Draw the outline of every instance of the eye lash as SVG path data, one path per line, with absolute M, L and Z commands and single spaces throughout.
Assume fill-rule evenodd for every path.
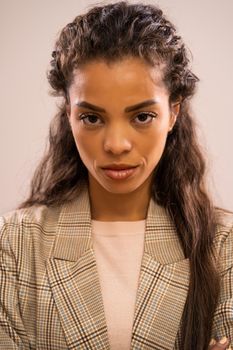
M 144 112 L 139 112 L 137 115 L 137 116 L 141 114 L 145 114 L 149 115 L 153 117 L 154 115 L 154 117 L 158 115 L 157 114 L 153 112 L 146 112 L 142 111 Z
M 150 122 L 143 123 L 137 122 L 139 123 L 135 122 L 135 123 L 141 125 L 141 126 L 145 125 L 150 124 L 151 121 L 159 115 L 155 114 L 157 113 L 151 112 L 141 111 L 143 112 L 139 112 L 131 119 L 134 120 L 141 115 L 143 115 L 143 114 L 151 117 L 152 118 Z M 93 116 L 101 120 L 101 117 L 97 114 L 92 113 L 90 112 L 86 112 L 88 113 L 83 113 L 78 116 L 78 119 L 84 121 L 90 116 Z M 96 126 L 99 124 L 93 123 L 86 123 L 84 122 L 85 125 L 92 126 Z
M 94 116 L 100 118 L 98 115 L 91 113 L 83 113 L 78 116 L 80 120 L 83 119 L 84 119 L 89 116 Z
M 84 121 L 85 121 L 85 118 L 86 120 L 88 116 L 93 116 L 100 119 L 100 118 L 99 116 L 95 114 L 90 112 L 91 113 L 83 113 L 78 116 L 78 119 Z M 91 127 L 91 125 L 95 126 L 96 124 L 89 123 L 89 124 L 87 123 L 86 125 L 90 125 Z
M 150 116 L 152 118 L 151 121 L 158 116 L 156 113 L 152 112 L 140 112 L 133 118 L 135 119 L 141 115 L 143 115 L 143 114 L 147 116 Z M 150 122 L 148 123 L 137 123 L 143 125 L 141 126 L 149 124 Z

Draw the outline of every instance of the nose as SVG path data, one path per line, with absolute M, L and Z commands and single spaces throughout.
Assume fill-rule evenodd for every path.
M 132 147 L 132 143 L 129 138 L 129 135 L 127 135 L 127 131 L 122 128 L 120 128 L 115 126 L 105 132 L 104 139 L 104 149 L 106 152 L 110 152 L 117 155 L 125 152 L 129 152 L 130 151 Z

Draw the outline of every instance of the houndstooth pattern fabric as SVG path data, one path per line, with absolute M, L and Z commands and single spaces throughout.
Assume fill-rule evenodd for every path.
M 88 187 L 83 183 L 75 200 L 57 207 L 38 206 L 9 212 L 1 218 L 0 253 L 0 349 L 9 350 L 17 349 L 28 350 L 76 350 L 110 350 L 100 285 L 91 234 L 91 219 Z M 180 326 L 189 285 L 189 260 L 184 257 L 174 225 L 166 211 L 151 199 L 146 220 L 145 241 L 135 308 L 130 350 L 179 350 L 181 346 L 180 341 Z M 224 223 L 218 227 L 215 239 L 215 251 L 221 276 L 222 287 L 219 302 L 215 313 L 212 336 L 226 336 L 233 339 L 233 214 L 222 211 Z

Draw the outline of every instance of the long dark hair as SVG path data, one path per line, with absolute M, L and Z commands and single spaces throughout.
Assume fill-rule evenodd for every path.
M 19 208 L 27 207 L 35 204 L 56 205 L 73 199 L 80 181 L 88 178 L 87 170 L 79 156 L 71 131 L 65 108 L 68 98 L 68 88 L 72 82 L 72 74 L 74 69 L 91 60 L 102 59 L 109 62 L 117 61 L 127 56 L 139 57 L 152 66 L 160 64 L 163 69 L 163 80 L 169 92 L 170 102 L 176 101 L 179 96 L 181 100 L 180 112 L 172 132 L 168 136 L 164 152 L 154 172 L 152 195 L 157 202 L 165 207 L 175 223 L 185 257 L 189 257 L 191 273 L 189 292 L 182 319 L 181 336 L 181 348 L 185 350 L 196 349 L 207 349 L 210 340 L 213 316 L 219 294 L 219 278 L 214 259 L 212 244 L 217 225 L 215 210 L 205 185 L 205 162 L 197 140 L 194 121 L 190 112 L 190 100 L 194 93 L 198 77 L 191 71 L 188 51 L 173 25 L 164 15 L 161 9 L 153 5 L 140 3 L 134 4 L 123 1 L 115 3 L 96 6 L 83 15 L 78 16 L 63 28 L 56 42 L 52 57 L 48 78 L 54 95 L 61 97 L 61 103 L 50 127 L 49 146 L 33 177 L 29 198 L 21 204 Z

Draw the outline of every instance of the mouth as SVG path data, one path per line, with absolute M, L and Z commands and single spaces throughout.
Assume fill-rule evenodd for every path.
M 125 170 L 137 167 L 139 165 L 134 165 L 123 163 L 111 163 L 113 164 L 109 164 L 101 168 L 103 169 L 118 170 Z
M 139 166 L 127 167 L 123 168 L 119 168 L 115 166 L 114 168 L 102 168 L 103 171 L 105 175 L 109 178 L 116 180 L 123 180 L 128 178 L 134 175 L 136 172 Z

